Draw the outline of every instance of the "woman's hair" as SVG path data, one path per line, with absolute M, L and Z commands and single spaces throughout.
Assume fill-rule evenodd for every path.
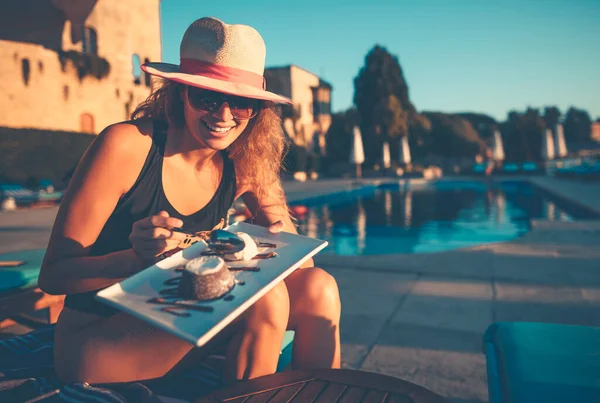
M 284 194 L 280 179 L 280 174 L 284 152 L 286 148 L 286 141 L 284 136 L 280 117 L 275 108 L 275 103 L 262 101 L 260 110 L 257 116 L 251 119 L 244 131 L 227 149 L 229 156 L 234 162 L 238 179 L 243 184 L 250 187 L 260 200 L 265 200 L 265 196 L 276 197 L 285 206 Z M 138 106 L 132 114 L 132 119 L 150 117 L 159 120 L 163 120 L 176 127 L 181 128 L 185 126 L 184 106 L 180 95 L 185 85 L 164 79 L 162 85 L 158 88 L 143 102 Z

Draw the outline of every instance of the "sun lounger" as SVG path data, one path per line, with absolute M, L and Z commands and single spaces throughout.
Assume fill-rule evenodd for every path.
M 35 324 L 36 319 L 26 315 L 42 309 L 48 309 L 47 323 L 54 323 L 57 319 L 63 305 L 64 297 L 48 295 L 37 287 L 37 280 L 44 255 L 46 249 L 36 249 L 16 252 L 0 255 L 0 328 L 14 324 L 16 320 L 23 319 L 27 320 L 27 324 Z
M 0 202 L 5 199 L 9 198 L 13 198 L 18 206 L 27 206 L 32 204 L 38 201 L 38 192 L 28 189 L 21 185 L 13 184 L 0 184 Z
M 176 377 L 166 377 L 149 381 L 107 385 L 69 384 L 65 385 L 55 376 L 53 364 L 53 347 L 54 325 L 44 325 L 27 334 L 0 341 L 0 402 L 16 401 L 23 402 L 34 401 L 38 403 L 75 402 L 163 402 L 162 397 L 167 395 L 172 401 L 183 402 L 190 401 L 223 386 L 224 357 L 218 354 L 212 356 L 192 370 Z M 55 322 L 62 307 L 64 297 L 47 295 L 37 288 L 37 279 L 45 251 L 41 249 L 0 255 L 0 325 L 6 326 L 15 323 L 11 320 L 18 317 L 19 321 L 28 313 L 40 309 L 49 308 L 49 323 Z M 282 371 L 290 367 L 292 354 L 293 331 L 287 331 L 283 340 L 277 371 Z M 27 325 L 31 325 L 31 319 L 26 317 Z
M 536 402 L 552 403 L 575 402 L 600 402 L 600 328 L 594 327 L 542 323 L 514 322 L 514 323 L 493 323 L 486 331 L 483 339 L 486 358 L 489 396 L 490 403 L 500 403 L 509 402 L 513 403 Z
M 188 402 L 223 387 L 224 359 L 219 350 L 187 372 L 148 381 L 101 385 L 90 385 L 82 383 L 63 384 L 55 375 L 53 353 L 54 326 L 50 325 L 38 329 L 28 334 L 11 338 L 0 342 L 0 401 L 5 402 L 70 403 L 81 403 L 85 402 L 108 403 L 120 402 L 129 403 Z M 294 332 L 288 331 L 282 345 L 282 352 L 291 352 L 291 344 Z M 291 355 L 282 353 L 277 371 L 289 366 Z

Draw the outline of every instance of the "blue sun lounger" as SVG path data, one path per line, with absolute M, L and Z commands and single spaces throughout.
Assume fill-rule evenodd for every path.
M 59 314 L 62 309 L 64 296 L 53 296 L 45 293 L 37 287 L 37 281 L 42 262 L 45 254 L 45 249 L 35 249 L 4 254 L 0 255 L 0 328 L 8 326 L 15 323 L 15 319 L 24 317 L 28 319 L 28 325 L 35 324 L 35 319 L 27 317 L 29 313 L 43 309 L 48 309 L 48 323 L 54 323 L 57 319 Z
M 27 334 L 0 341 L 0 402 L 72 403 L 82 403 L 86 402 L 107 403 L 120 402 L 124 403 L 157 402 L 170 398 L 178 402 L 190 402 L 224 386 L 223 379 L 225 371 L 225 358 L 221 349 L 186 371 L 144 381 L 108 384 L 64 383 L 58 379 L 54 370 L 53 344 L 54 340 L 54 325 L 49 325 L 35 330 Z M 287 332 L 284 340 L 278 371 L 289 365 L 286 359 L 291 358 L 291 342 L 293 338 L 293 332 Z
M 527 322 L 502 322 L 492 324 L 486 331 L 483 338 L 484 352 L 486 357 L 489 398 L 490 403 L 524 403 L 535 402 L 554 403 L 575 402 L 579 403 L 600 402 L 600 328 L 595 327 Z

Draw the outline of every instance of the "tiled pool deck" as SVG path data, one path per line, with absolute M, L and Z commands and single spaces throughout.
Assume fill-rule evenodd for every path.
M 316 262 L 335 276 L 341 289 L 342 307 L 342 353 L 344 366 L 392 375 L 420 384 L 457 402 L 470 403 L 487 402 L 485 359 L 481 351 L 481 336 L 486 327 L 495 321 L 539 321 L 600 326 L 600 221 L 570 222 L 535 221 L 531 232 L 514 241 L 434 254 L 386 255 L 350 257 L 316 256 Z M 0 253 L 21 249 L 45 247 L 56 208 L 16 213 L 0 213 Z M 560 196 L 600 213 L 600 186 L 541 177 L 528 178 L 533 183 Z M 351 189 L 355 180 L 285 183 L 289 201 Z

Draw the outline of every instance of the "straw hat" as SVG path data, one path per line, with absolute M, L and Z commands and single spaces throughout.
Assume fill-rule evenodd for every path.
M 266 56 L 266 47 L 260 34 L 252 27 L 245 25 L 231 25 L 211 17 L 206 17 L 197 20 L 190 25 L 183 36 L 180 48 L 180 65 L 164 63 L 146 63 L 141 67 L 146 73 L 188 85 L 233 95 L 256 99 L 272 101 L 278 103 L 292 103 L 289 99 L 266 90 L 266 81 L 263 75 Z

